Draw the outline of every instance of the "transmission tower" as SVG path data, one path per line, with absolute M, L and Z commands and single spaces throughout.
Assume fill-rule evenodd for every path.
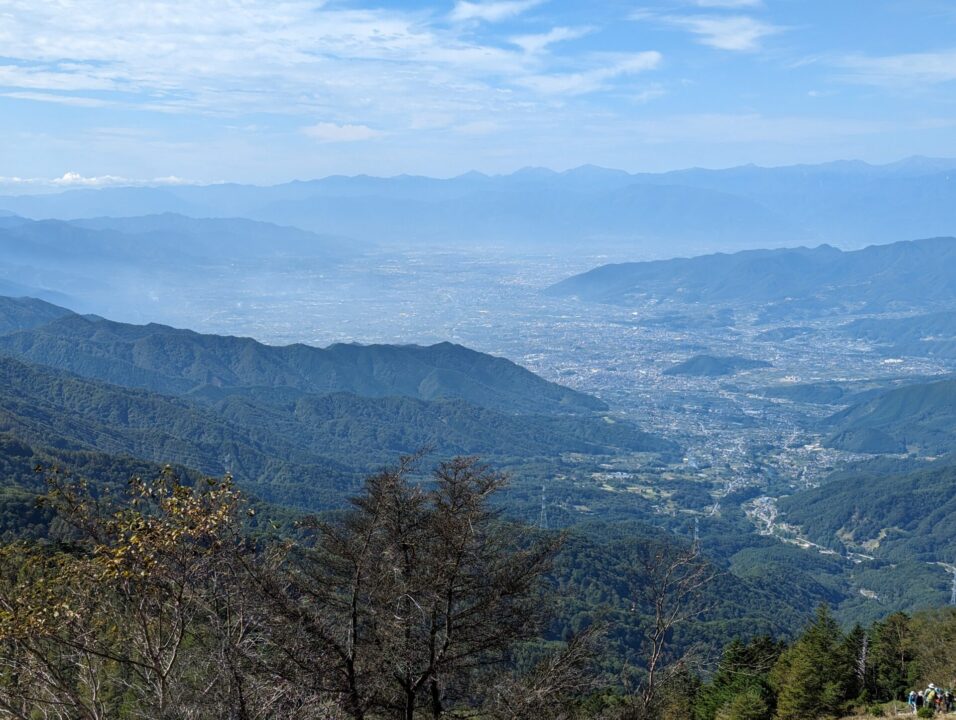
M 542 484 L 541 499 L 541 504 L 538 525 L 540 529 L 545 530 L 549 529 L 546 499 L 546 486 Z
M 696 550 L 699 550 L 700 548 L 699 517 L 695 516 L 694 521 L 694 526 L 693 545 Z
M 956 566 L 950 568 L 953 575 L 950 603 L 951 606 L 956 606 Z

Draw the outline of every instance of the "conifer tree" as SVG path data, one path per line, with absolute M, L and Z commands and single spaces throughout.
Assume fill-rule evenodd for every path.
M 695 704 L 694 713 L 695 720 L 714 720 L 718 718 L 757 718 L 765 720 L 770 717 L 773 707 L 773 693 L 769 684 L 769 675 L 784 647 L 768 637 L 758 637 L 745 644 L 739 640 L 732 641 L 725 650 L 718 667 L 712 678 L 701 690 Z
M 837 623 L 826 606 L 821 606 L 818 610 L 814 621 L 797 641 L 779 659 L 771 675 L 771 682 L 778 694 L 776 716 L 777 720 L 809 720 L 839 716 L 847 700 L 853 668 L 842 649 L 845 639 Z
M 911 635 L 910 619 L 905 613 L 894 613 L 882 621 L 875 624 L 871 630 L 872 643 L 871 660 L 875 695 L 882 698 L 903 699 L 913 683 L 914 657 L 914 646 Z

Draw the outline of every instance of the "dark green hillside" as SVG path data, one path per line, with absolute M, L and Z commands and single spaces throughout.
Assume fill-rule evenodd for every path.
M 599 620 L 611 625 L 605 656 L 609 658 L 640 658 L 642 629 L 649 620 L 642 592 L 651 582 L 639 561 L 640 553 L 649 544 L 658 543 L 678 547 L 687 540 L 646 524 L 625 522 L 613 524 L 593 523 L 576 526 L 561 554 L 553 580 L 560 605 L 553 634 L 565 637 Z M 845 596 L 820 584 L 785 560 L 761 558 L 758 569 L 745 563 L 729 568 L 705 551 L 706 562 L 711 565 L 713 578 L 707 585 L 700 603 L 705 610 L 679 630 L 673 640 L 678 647 L 703 646 L 712 652 L 732 637 L 748 638 L 763 634 L 788 637 L 794 634 L 806 621 L 815 606 L 822 602 L 838 603 Z
M 270 388 L 256 388 L 239 391 L 210 389 L 201 395 L 218 416 L 246 427 L 269 427 L 282 437 L 294 437 L 313 451 L 330 455 L 346 462 L 352 458 L 370 468 L 421 447 L 433 447 L 439 456 L 476 455 L 510 461 L 518 459 L 556 457 L 569 452 L 598 455 L 620 452 L 677 452 L 677 445 L 637 430 L 632 424 L 603 417 L 585 418 L 562 416 L 512 416 L 457 400 L 425 401 L 404 397 L 365 398 L 346 393 L 316 395 L 287 391 L 278 394 Z
M 843 252 L 831 246 L 774 250 L 758 250 L 663 261 L 606 265 L 567 279 L 549 288 L 548 293 L 557 296 L 575 296 L 584 300 L 620 304 L 641 298 L 679 299 L 685 302 L 738 302 L 760 304 L 784 303 L 788 305 L 806 303 L 818 313 L 825 308 L 850 303 L 863 303 L 871 309 L 956 303 L 956 238 L 936 238 L 869 247 L 854 252 Z M 797 317 L 790 307 L 789 317 Z
M 73 313 L 70 311 L 44 301 L 31 298 L 14 298 L 0 296 L 0 335 L 23 330 L 29 330 L 41 326 Z
M 811 540 L 842 550 L 848 549 L 893 562 L 909 559 L 918 561 L 956 563 L 956 466 L 945 465 L 906 473 L 886 475 L 859 473 L 840 478 L 816 488 L 781 500 L 779 506 L 787 522 L 799 525 Z
M 956 380 L 946 380 L 938 382 L 911 385 L 889 391 L 871 400 L 853 406 L 831 417 L 828 424 L 832 431 L 826 442 L 828 447 L 874 453 L 894 453 L 909 449 L 923 454 L 940 455 L 956 450 Z
M 283 438 L 267 427 L 239 425 L 223 419 L 210 409 L 185 400 L 105 384 L 7 358 L 0 358 L 0 432 L 10 432 L 27 443 L 60 449 L 93 451 L 163 463 L 169 462 L 187 465 L 212 476 L 232 472 L 240 482 L 269 497 L 287 497 L 292 503 L 317 505 L 331 501 L 355 476 L 346 465 L 311 452 L 296 438 Z M 333 480 L 344 485 L 335 488 Z
M 508 413 L 573 413 L 607 409 L 605 404 L 597 399 L 546 381 L 512 362 L 448 343 L 431 346 L 337 345 L 322 349 L 301 345 L 273 347 L 245 338 L 205 335 L 155 324 L 140 326 L 70 315 L 32 330 L 0 336 L 0 352 L 119 385 L 170 394 L 184 394 L 209 385 L 217 387 L 287 387 L 311 393 L 348 392 L 367 397 L 405 396 L 426 400 L 454 398 Z
M 78 450 L 93 450 L 159 462 L 178 462 L 213 476 L 229 472 L 263 498 L 314 507 L 336 504 L 353 479 L 399 456 L 428 446 L 443 456 L 481 454 L 501 462 L 544 458 L 553 463 L 566 451 L 600 455 L 621 451 L 676 452 L 675 445 L 638 431 L 633 425 L 597 418 L 558 416 L 513 416 L 457 400 L 425 401 L 408 398 L 365 398 L 343 393 L 326 396 L 309 395 L 292 390 L 209 391 L 193 397 L 173 397 L 107 384 L 9 358 L 0 358 L 0 431 L 13 432 L 28 442 Z
M 1 432 L 0 437 L 0 476 L 3 480 L 0 490 L 0 540 L 7 541 L 15 539 L 44 539 L 56 534 L 56 529 L 51 527 L 52 514 L 38 507 L 36 501 L 39 494 L 46 491 L 45 475 L 36 469 L 51 470 L 55 468 L 75 478 L 89 482 L 99 493 L 108 488 L 123 486 L 133 476 L 154 477 L 163 469 L 159 465 L 126 457 L 82 450 L 53 449 L 29 443 L 8 432 Z
M 833 381 L 811 383 L 781 384 L 765 388 L 762 393 L 767 397 L 778 398 L 806 404 L 847 406 L 860 404 L 874 399 L 894 389 L 931 382 L 938 379 L 925 376 L 908 376 L 895 378 L 879 378 L 871 380 Z
M 772 365 L 765 361 L 734 356 L 720 357 L 705 355 L 697 355 L 664 371 L 664 375 L 683 375 L 699 377 L 718 377 L 732 375 L 745 370 L 770 367 Z

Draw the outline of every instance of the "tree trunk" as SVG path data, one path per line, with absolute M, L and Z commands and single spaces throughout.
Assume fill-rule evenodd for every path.
M 430 688 L 432 711 L 433 718 L 438 719 L 443 715 L 443 708 L 441 700 L 441 692 L 437 679 L 433 678 L 430 682 Z

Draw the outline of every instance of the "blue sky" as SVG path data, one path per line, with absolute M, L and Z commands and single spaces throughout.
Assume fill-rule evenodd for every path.
M 855 158 L 879 163 L 914 154 L 956 157 L 956 3 L 951 0 L 450 0 L 446 1 L 284 0 L 0 0 L 0 185 L 16 189 L 138 182 L 225 181 L 268 183 L 340 173 L 453 175 L 473 169 L 495 173 L 535 164 L 560 169 L 590 163 L 641 172 L 692 166 L 773 165 Z

